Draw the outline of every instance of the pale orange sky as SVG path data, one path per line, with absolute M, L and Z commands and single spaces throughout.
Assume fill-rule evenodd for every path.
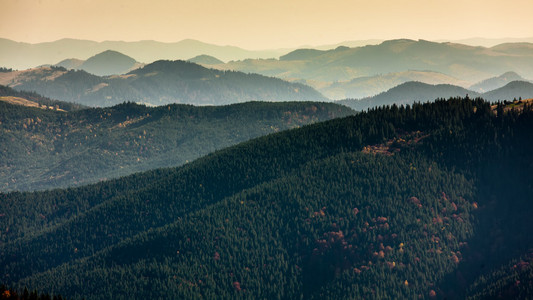
M 435 40 L 442 39 L 458 39 L 476 37 L 494 38 L 513 37 L 533 37 L 533 0 L 330 0 L 145 0 L 0 0 L 0 37 L 28 43 L 46 42 L 66 38 L 88 39 L 97 41 L 112 40 L 134 41 L 143 40 L 155 40 L 165 42 L 175 42 L 188 38 L 221 45 L 234 45 L 249 49 L 264 49 L 329 44 L 350 40 L 406 38 Z

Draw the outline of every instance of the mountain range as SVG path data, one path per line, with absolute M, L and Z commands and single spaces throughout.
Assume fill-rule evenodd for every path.
M 290 83 L 274 78 L 259 75 L 209 69 L 193 63 L 181 61 L 159 61 L 134 70 L 124 75 L 99 77 L 80 70 L 68 70 L 58 67 L 44 67 L 22 71 L 8 71 L 0 73 L 0 83 L 8 85 L 18 90 L 32 90 L 51 98 L 74 102 L 89 106 L 109 106 L 126 101 L 156 105 L 172 103 L 186 103 L 199 105 L 236 103 L 254 100 L 287 101 L 298 100 L 316 100 L 323 101 L 328 99 L 308 86 L 297 82 Z M 440 98 L 447 98 L 460 96 L 481 97 L 490 101 L 509 100 L 521 98 L 529 98 L 533 96 L 532 84 L 513 72 L 507 72 L 499 76 L 490 78 L 466 88 L 467 82 L 436 72 L 408 71 L 377 76 L 358 78 L 346 83 L 334 83 L 321 89 L 334 99 L 345 98 L 339 102 L 358 110 L 364 110 L 374 106 L 431 101 Z M 207 61 L 216 61 L 214 57 L 202 56 L 195 59 L 204 61 L 204 65 L 208 66 Z M 375 95 L 359 98 L 347 98 L 343 96 L 347 95 Z M 455 82 L 456 86 L 445 82 Z
M 171 105 L 152 108 L 132 103 L 126 103 L 109 108 L 91 109 L 57 101 L 48 106 L 35 95 L 0 86 L 0 162 L 0 191 L 47 189 L 86 184 L 133 173 L 163 167 L 178 166 L 214 151 L 259 136 L 337 117 L 341 117 L 354 113 L 347 107 L 330 103 L 293 102 L 273 103 L 252 102 L 227 106 L 196 107 L 188 105 Z
M 334 44 L 307 46 L 303 46 L 296 48 L 291 48 L 268 50 L 247 50 L 233 46 L 223 46 L 206 43 L 196 40 L 188 39 L 173 43 L 167 43 L 147 40 L 134 42 L 114 41 L 97 42 L 88 40 L 70 39 L 63 39 L 51 42 L 31 44 L 0 38 L 0 66 L 17 69 L 27 69 L 67 59 L 74 58 L 85 60 L 90 57 L 107 50 L 114 50 L 125 54 L 142 63 L 150 63 L 160 59 L 173 60 L 185 60 L 200 55 L 208 55 L 216 57 L 224 61 L 241 60 L 249 58 L 277 58 L 292 51 L 303 48 L 322 50 L 330 50 L 341 46 L 354 48 L 370 45 L 377 45 L 385 41 L 376 39 L 345 41 Z M 476 47 L 480 46 L 488 48 L 502 44 L 533 43 L 533 38 L 508 39 L 490 39 L 475 38 L 451 41 L 438 41 L 444 43 L 462 44 Z
M 269 135 L 220 150 L 181 167 L 155 170 L 83 187 L 42 192 L 0 194 L 0 281 L 18 289 L 25 287 L 76 299 L 216 298 L 321 299 L 370 298 L 409 299 L 415 298 L 484 299 L 501 295 L 530 295 L 532 254 L 531 222 L 533 187 L 532 127 L 533 111 L 528 104 L 496 105 L 478 99 L 456 98 L 405 107 L 387 107 Z
M 439 43 L 421 40 L 404 40 L 387 40 L 378 45 L 370 45 L 352 48 L 341 46 L 332 50 L 299 49 L 282 56 L 278 59 L 251 59 L 229 62 L 216 68 L 250 72 L 292 80 L 305 80 L 317 89 L 335 82 L 346 82 L 359 78 L 412 70 L 438 72 L 468 83 L 465 87 L 494 76 L 510 71 L 516 72 L 527 78 L 533 78 L 533 44 L 525 43 L 503 44 L 489 48 L 450 43 Z
M 47 97 L 81 104 L 89 106 L 109 106 L 128 101 L 157 105 L 173 103 L 182 103 L 200 105 L 219 105 L 257 100 L 268 101 L 322 101 L 328 99 L 312 88 L 298 83 L 290 83 L 277 78 L 268 77 L 256 74 L 247 74 L 239 72 L 209 69 L 193 63 L 182 61 L 166 61 L 160 60 L 131 71 L 126 74 L 102 77 L 90 74 L 82 70 L 69 70 L 59 67 L 43 67 L 21 71 L 0 72 L 0 84 L 7 85 L 16 89 L 34 91 Z M 104 60 L 94 58 L 100 62 L 92 66 L 103 71 L 102 67 L 106 65 Z M 118 55 L 108 52 L 101 55 L 115 57 Z M 133 61 L 127 59 L 128 63 L 123 68 L 129 67 Z M 116 68 L 121 65 L 112 64 L 112 68 Z M 81 66 L 88 64 L 89 60 Z
M 175 49 L 174 53 L 186 53 L 179 57 L 214 69 L 259 74 L 305 84 L 314 88 L 328 98 L 336 100 L 348 98 L 359 99 L 374 96 L 395 86 L 410 81 L 418 81 L 430 84 L 450 84 L 472 89 L 481 93 L 498 88 L 511 81 L 533 79 L 533 44 L 524 42 L 518 43 L 505 43 L 490 47 L 485 47 L 446 42 L 439 43 L 421 40 L 404 40 L 364 41 L 343 44 L 354 46 L 350 47 L 340 44 L 335 48 L 325 49 L 320 47 L 307 49 L 302 48 L 272 56 L 263 56 L 259 59 L 254 59 L 251 53 L 225 63 L 223 48 L 207 45 L 194 41 L 183 41 L 177 46 L 192 50 L 181 52 Z M 132 54 L 130 50 L 149 52 L 150 45 L 159 48 L 149 42 L 127 43 L 94 43 L 97 48 L 107 46 L 104 53 L 98 52 L 86 62 L 81 54 L 60 62 L 55 65 L 71 69 L 81 69 L 96 75 L 120 75 L 142 66 L 144 62 L 174 56 L 161 54 L 148 60 Z M 68 50 L 77 51 L 80 41 L 72 40 L 62 40 L 48 46 L 55 49 L 64 49 L 56 52 L 60 54 Z M 8 45 L 3 49 L 6 59 L 13 55 L 25 56 L 24 51 L 12 50 L 14 41 L 0 40 Z M 501 79 L 488 79 L 505 74 Z M 27 48 L 36 50 L 44 45 Z M 49 60 L 44 64 L 51 64 L 54 60 Z
M 111 41 L 98 42 L 86 40 L 68 39 L 62 39 L 57 41 L 34 44 L 24 43 L 0 38 L 0 66 L 22 70 L 60 61 L 71 58 L 75 58 L 84 60 L 97 54 L 109 50 L 113 50 L 124 54 L 142 63 L 149 63 L 159 60 L 185 60 L 202 54 L 214 56 L 224 61 L 252 58 L 263 58 L 278 57 L 286 52 L 286 50 L 276 50 L 252 51 L 232 46 L 222 46 L 205 43 L 196 40 L 188 39 L 173 43 L 166 43 L 154 41 L 143 41 L 133 42 Z

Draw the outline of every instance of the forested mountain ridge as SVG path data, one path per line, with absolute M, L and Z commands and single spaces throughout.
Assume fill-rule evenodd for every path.
M 18 90 L 30 90 L 54 99 L 78 103 L 88 106 L 110 106 L 127 101 L 157 105 L 176 103 L 203 105 L 218 105 L 254 101 L 322 101 L 328 99 L 312 88 L 302 84 L 287 82 L 277 78 L 268 77 L 256 74 L 246 74 L 241 72 L 213 70 L 190 62 L 180 61 L 166 61 L 160 60 L 123 75 L 100 77 L 81 70 L 68 70 L 58 67 L 45 67 L 21 71 L 15 71 L 3 73 L 0 82 Z
M 67 112 L 18 106 L 0 101 L 0 191 L 45 189 L 85 184 L 160 167 L 178 166 L 213 151 L 259 136 L 337 117 L 342 117 L 355 113 L 349 108 L 335 104 L 303 102 L 266 103 L 254 102 L 217 107 L 196 107 L 189 105 L 170 105 L 152 108 L 127 102 L 110 108 L 81 109 L 75 105 L 45 100 L 59 107 L 75 107 L 81 110 Z M 14 91 L 4 87 L 5 94 L 23 96 L 32 99 L 41 99 L 35 94 Z
M 346 105 L 358 111 L 365 110 L 372 107 L 377 107 L 385 105 L 402 105 L 411 104 L 415 102 L 421 102 L 432 101 L 439 98 L 462 97 L 468 95 L 473 97 L 480 96 L 476 92 L 470 91 L 462 87 L 446 84 L 441 84 L 433 85 L 420 82 L 411 81 L 409 82 L 403 83 L 375 96 L 361 99 L 349 99 L 338 101 L 336 102 L 341 104 Z
M 348 99 L 337 101 L 336 102 L 350 107 L 358 111 L 365 110 L 369 108 L 385 105 L 392 105 L 411 104 L 415 102 L 425 102 L 440 98 L 445 99 L 452 97 L 463 97 L 467 95 L 471 97 L 480 97 L 493 102 L 518 99 L 522 98 L 525 99 L 533 97 L 533 83 L 526 81 L 513 81 L 497 89 L 483 93 L 480 93 L 457 86 L 446 84 L 440 84 L 434 85 L 421 82 L 410 81 L 399 85 L 375 96 L 361 99 Z
M 9 284 L 59 292 L 68 297 L 92 299 L 164 297 L 193 298 L 304 298 L 308 299 L 465 297 L 467 288 L 481 275 L 524 254 L 533 244 L 529 234 L 533 175 L 532 142 L 533 110 L 527 102 L 520 113 L 500 106 L 493 109 L 485 101 L 458 98 L 404 107 L 383 107 L 342 119 L 337 119 L 255 139 L 214 153 L 179 168 L 156 170 L 81 188 L 34 193 L 3 193 L 1 226 L 9 231 L 2 230 L 1 280 Z

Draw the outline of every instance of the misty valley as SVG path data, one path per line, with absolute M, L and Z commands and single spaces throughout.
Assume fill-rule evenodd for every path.
M 40 44 L 26 44 L 0 38 L 0 299 L 531 299 L 533 295 L 533 95 L 533 43 L 505 43 L 487 47 L 448 42 L 400 39 L 344 46 L 255 51 L 188 40 L 179 43 L 137 42 L 96 42 L 70 39 Z

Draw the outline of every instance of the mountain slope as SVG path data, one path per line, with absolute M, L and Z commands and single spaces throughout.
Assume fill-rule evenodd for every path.
M 410 106 L 375 109 L 355 116 L 316 124 L 260 138 L 219 151 L 179 168 L 158 170 L 85 187 L 36 193 L 0 194 L 6 217 L 0 219 L 2 228 L 10 227 L 10 232 L 2 231 L 1 280 L 12 285 L 27 286 L 44 291 L 52 290 L 68 297 L 92 299 L 164 297 L 191 298 L 304 298 L 308 299 L 453 297 L 465 290 L 452 278 L 461 278 L 467 286 L 474 281 L 482 264 L 489 270 L 530 248 L 533 242 L 529 233 L 533 175 L 532 140 L 533 112 L 530 106 L 522 111 L 494 114 L 489 104 L 481 100 L 451 99 Z
M 43 189 L 84 184 L 155 168 L 180 165 L 215 150 L 262 135 L 315 122 L 348 115 L 352 113 L 348 108 L 334 104 L 302 102 L 272 103 L 255 102 L 221 107 L 194 107 L 186 105 L 175 105 L 153 108 L 128 103 L 104 109 L 88 109 L 67 113 L 58 111 L 34 109 L 0 103 L 0 127 L 1 153 L 0 190 L 24 190 Z
M 327 99 L 315 90 L 302 84 L 291 83 L 275 78 L 271 78 L 255 74 L 246 74 L 239 72 L 220 71 L 206 68 L 196 64 L 182 61 L 158 61 L 120 76 L 99 77 L 83 71 L 70 71 L 60 68 L 41 68 L 24 71 L 16 71 L 3 75 L 5 79 L 1 83 L 8 84 L 18 90 L 31 90 L 52 98 L 79 103 L 89 106 L 108 106 L 128 101 L 158 105 L 173 103 L 181 103 L 201 105 L 226 104 L 256 100 L 275 101 L 317 100 L 322 101 Z
M 432 238 L 419 236 L 424 225 L 399 217 L 397 211 L 380 208 L 380 206 L 390 207 L 395 199 L 406 199 L 397 207 L 405 214 L 418 215 L 424 224 L 431 223 L 430 215 L 408 201 L 412 193 L 442 210 L 445 204 L 439 202 L 439 196 L 423 188 L 417 190 L 414 185 L 424 186 L 424 172 L 409 172 L 409 162 L 394 158 L 351 155 L 334 156 L 308 165 L 306 169 L 239 193 L 195 213 L 191 213 L 161 229 L 138 236 L 119 245 L 103 251 L 74 267 L 63 266 L 49 273 L 43 273 L 23 283 L 29 286 L 38 286 L 61 273 L 85 275 L 71 277 L 61 289 L 74 291 L 80 287 L 69 283 L 81 280 L 90 283 L 72 294 L 76 297 L 89 295 L 94 287 L 104 293 L 132 295 L 127 292 L 145 281 L 148 286 L 171 280 L 160 290 L 140 290 L 134 297 L 163 297 L 170 294 L 180 298 L 191 298 L 196 293 L 208 298 L 215 296 L 225 298 L 237 296 L 242 293 L 269 298 L 284 297 L 325 298 L 346 295 L 346 290 L 339 291 L 331 288 L 344 280 L 336 277 L 335 273 L 343 273 L 356 282 L 365 278 L 378 280 L 380 273 L 389 270 L 392 263 L 398 264 L 398 271 L 386 282 L 388 290 L 375 287 L 379 292 L 407 296 L 416 295 L 416 289 L 402 290 L 405 279 L 414 284 L 417 280 L 417 274 L 408 272 L 400 263 L 408 261 L 401 252 L 403 242 L 411 253 L 422 253 L 433 245 Z M 396 187 L 383 192 L 365 190 L 365 178 L 374 175 L 376 170 L 398 175 L 395 179 L 385 180 L 382 184 Z M 459 192 L 453 185 L 465 185 L 464 178 L 444 177 L 438 168 L 432 168 L 435 172 L 433 179 L 442 183 L 433 188 Z M 432 274 L 431 279 L 437 279 L 439 274 L 455 264 L 446 256 L 429 258 L 423 264 L 444 264 L 444 268 Z M 116 266 L 111 275 L 103 277 L 90 267 L 108 263 Z M 459 228 L 466 225 L 456 221 L 447 223 L 449 227 L 442 235 L 450 234 L 462 238 Z M 338 181 L 337 186 L 326 190 L 322 189 L 323 180 L 339 179 L 343 176 L 349 179 Z M 152 269 L 154 275 L 144 279 L 133 274 L 134 269 L 145 271 Z M 467 214 L 471 205 L 454 197 L 450 198 Z M 120 276 L 132 278 L 117 288 L 113 285 Z M 305 197 L 292 195 L 279 202 L 279 196 L 289 193 L 308 193 Z M 442 251 L 458 251 L 456 247 L 441 246 Z M 354 207 L 365 211 L 366 216 L 354 214 Z M 154 266 L 164 260 L 168 271 Z M 355 292 L 358 297 L 371 295 L 370 291 Z M 411 186 L 397 177 L 413 178 Z M 331 201 L 326 199 L 345 199 L 346 203 Z M 375 245 L 360 243 L 367 240 L 376 241 Z M 228 211 L 226 219 L 217 212 Z M 365 222 L 372 224 L 370 230 L 364 228 Z M 357 196 L 368 191 L 363 200 Z M 360 267 L 363 271 L 360 276 L 356 272 Z M 352 164 L 351 160 L 359 160 L 359 164 Z M 395 238 L 390 237 L 391 232 L 398 234 Z M 381 164 L 395 167 L 380 167 Z M 302 236 L 296 240 L 299 231 Z M 380 241 L 380 235 L 386 236 Z M 341 218 L 341 223 L 334 225 Z

